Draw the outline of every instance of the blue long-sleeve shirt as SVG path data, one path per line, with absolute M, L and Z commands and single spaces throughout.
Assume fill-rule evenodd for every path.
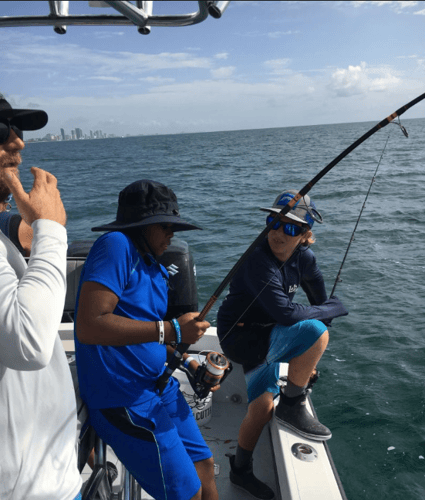
M 288 326 L 307 319 L 315 319 L 327 322 L 335 317 L 348 313 L 338 299 L 327 299 L 323 276 L 317 264 L 313 251 L 307 247 L 300 247 L 285 265 L 280 269 L 282 263 L 275 257 L 270 248 L 266 238 L 254 251 L 236 274 L 230 285 L 229 292 L 218 311 L 218 335 L 220 339 L 237 323 L 244 323 L 246 327 L 253 323 L 268 324 L 280 324 Z M 310 303 L 308 306 L 293 302 L 294 294 L 300 286 L 305 292 Z

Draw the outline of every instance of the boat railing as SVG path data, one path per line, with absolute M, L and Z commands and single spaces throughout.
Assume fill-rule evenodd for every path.
M 108 465 L 106 459 L 107 448 L 105 442 L 101 440 L 97 434 L 94 434 L 94 467 L 90 476 L 84 487 L 82 495 L 82 500 L 141 500 L 141 496 L 142 488 L 124 466 L 122 466 L 122 478 L 120 487 L 118 492 L 113 491 L 108 478 Z
M 154 15 L 154 1 L 137 1 L 133 3 L 129 1 L 88 1 L 89 7 L 112 7 L 119 15 L 98 15 L 94 14 L 74 15 L 69 15 L 69 1 L 48 1 L 49 13 L 41 16 L 26 15 L 22 16 L 0 16 L 0 27 L 53 26 L 55 32 L 59 34 L 66 34 L 67 26 L 74 25 L 86 26 L 91 25 L 136 25 L 140 34 L 149 34 L 152 27 L 177 27 L 194 25 L 203 22 L 209 15 L 217 19 L 221 17 L 231 1 L 198 0 L 198 11 L 185 14 Z M 28 9 L 31 9 L 31 2 L 27 2 Z

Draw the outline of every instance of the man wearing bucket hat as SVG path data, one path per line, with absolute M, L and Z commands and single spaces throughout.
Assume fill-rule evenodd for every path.
M 348 314 L 341 302 L 335 297 L 327 298 L 323 279 L 310 246 L 315 241 L 311 230 L 315 221 L 321 224 L 322 218 L 310 197 L 306 195 L 284 216 L 280 216 L 265 239 L 255 250 L 232 280 L 228 294 L 218 311 L 217 330 L 223 352 L 233 361 L 243 365 L 247 386 L 249 407 L 239 432 L 237 452 L 230 457 L 230 479 L 233 484 L 247 491 L 257 498 L 268 500 L 274 499 L 274 492 L 253 474 L 252 458 L 254 449 L 264 426 L 272 417 L 274 409 L 274 399 L 280 392 L 280 400 L 276 408 L 275 414 L 280 423 L 304 437 L 315 440 L 328 440 L 332 433 L 306 410 L 306 400 L 309 388 L 318 375 L 315 368 L 327 346 L 328 340 L 327 328 L 333 318 Z M 269 224 L 297 192 L 290 190 L 282 193 L 277 197 L 272 207 L 259 209 L 269 213 L 265 224 Z M 288 380 L 283 391 L 279 388 L 279 364 L 283 362 L 289 362 Z M 310 307 L 292 301 L 300 285 L 307 296 Z
M 156 381 L 163 371 L 168 352 L 172 354 L 171 342 L 194 344 L 205 332 L 209 325 L 206 321 L 195 321 L 199 313 L 188 313 L 170 321 L 162 321 L 167 311 L 168 272 L 156 259 L 167 249 L 174 232 L 201 229 L 182 219 L 174 192 L 163 184 L 148 180 L 141 180 L 132 183 L 120 192 L 116 219 L 110 223 L 95 227 L 92 231 L 108 231 L 95 242 L 88 256 L 82 273 L 76 307 L 75 337 L 77 366 L 81 395 L 89 409 L 91 422 L 99 436 L 112 447 L 117 456 L 148 494 L 158 500 L 218 499 L 214 476 L 212 454 L 204 441 L 191 411 L 180 391 L 177 380 L 172 378 L 161 396 L 155 390 Z
M 24 147 L 22 130 L 40 130 L 47 122 L 47 114 L 42 110 L 14 109 L 0 93 L 0 210 L 7 207 L 8 198 L 12 192 L 21 215 L 33 231 L 33 244 L 28 267 L 19 251 L 4 234 L 0 231 L 0 441 L 2 448 L 2 457 L 0 461 L 0 498 L 17 500 L 54 499 L 72 500 L 80 497 L 81 478 L 78 469 L 75 449 L 77 420 L 74 390 L 70 371 L 58 332 L 63 310 L 65 295 L 67 237 L 65 228 L 66 216 L 54 176 L 33 166 L 34 184 L 29 195 L 24 191 L 19 179 L 20 152 Z

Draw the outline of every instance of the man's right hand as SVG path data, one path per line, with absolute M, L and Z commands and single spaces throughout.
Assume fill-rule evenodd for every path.
M 204 334 L 207 329 L 210 325 L 210 323 L 206 321 L 198 321 L 197 318 L 199 316 L 199 312 L 189 312 L 179 317 L 178 321 L 180 325 L 182 338 L 182 343 L 189 344 L 193 344 L 197 342 Z
M 30 192 L 26 194 L 18 177 L 13 172 L 6 172 L 5 181 L 7 185 L 12 193 L 18 209 L 22 217 L 29 226 L 36 220 L 41 219 L 53 220 L 65 226 L 66 222 L 66 213 L 61 199 L 59 190 L 57 188 L 57 181 L 56 177 L 48 172 L 33 166 L 30 170 L 34 177 L 34 183 Z

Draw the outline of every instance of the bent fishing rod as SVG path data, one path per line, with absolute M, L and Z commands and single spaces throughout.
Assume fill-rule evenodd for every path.
M 425 99 L 425 93 L 422 94 L 400 108 L 377 124 L 347 148 L 328 164 L 293 197 L 280 211 L 257 237 L 235 264 L 210 298 L 198 316 L 196 320 L 203 321 L 233 277 L 259 244 L 266 236 L 278 220 L 292 209 L 300 199 L 308 193 L 317 182 L 321 179 L 345 157 L 375 133 L 386 126 L 409 109 L 424 99 Z M 156 385 L 157 390 L 161 395 L 165 388 L 172 374 L 180 365 L 183 354 L 189 349 L 190 344 L 180 343 L 177 346 L 171 359 L 163 373 L 158 379 Z

